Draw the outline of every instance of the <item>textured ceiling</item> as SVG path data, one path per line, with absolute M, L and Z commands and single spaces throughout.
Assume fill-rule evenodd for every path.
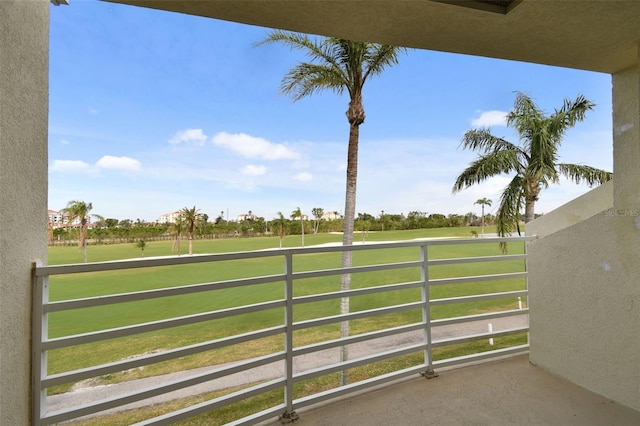
M 640 0 L 516 0 L 512 1 L 398 0 L 205 0 L 106 0 L 115 2 L 178 12 L 274 28 L 373 42 L 553 65 L 611 73 L 634 66 L 638 59 L 638 44 L 640 40 Z

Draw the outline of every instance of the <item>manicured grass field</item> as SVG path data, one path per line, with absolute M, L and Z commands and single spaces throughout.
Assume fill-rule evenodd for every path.
M 50 314 L 49 337 L 56 337 L 199 313 L 283 298 L 284 292 L 281 282 L 253 286 L 54 313 Z M 63 300 L 184 285 L 282 273 L 283 265 L 281 256 L 259 259 L 78 274 L 51 277 L 50 300 Z M 183 346 L 282 324 L 282 309 L 267 311 L 143 334 L 133 338 L 123 338 L 51 351 L 48 360 L 49 373 L 53 374 L 122 359 L 150 352 Z M 106 382 L 127 380 L 266 354 L 282 349 L 282 338 L 278 337 L 208 352 L 102 378 Z M 431 278 L 490 274 L 523 271 L 523 261 L 507 261 L 430 267 Z M 194 241 L 194 254 L 248 251 L 278 248 L 278 237 Z M 433 287 L 430 298 L 439 298 L 522 289 L 525 285 L 522 279 Z M 429 230 L 380 232 L 366 234 L 366 241 L 391 241 L 450 236 L 471 237 L 471 228 L 443 228 Z M 352 288 L 357 288 L 419 280 L 419 270 L 415 268 L 356 274 L 352 275 Z M 491 300 L 491 301 L 449 305 L 433 308 L 432 319 L 515 308 L 517 302 L 513 300 Z M 352 312 L 420 300 L 419 288 L 391 293 L 353 297 L 351 301 Z M 350 326 L 352 334 L 416 322 L 422 317 L 420 309 L 396 314 L 353 321 Z M 401 249 L 354 252 L 354 265 L 362 265 L 417 260 L 419 255 L 417 247 Z M 430 247 L 430 258 L 470 257 L 500 254 L 498 243 L 492 242 L 483 244 Z M 141 251 L 133 244 L 88 246 L 88 261 L 104 261 L 140 257 Z M 297 255 L 294 265 L 294 271 L 336 268 L 340 266 L 340 253 Z M 294 296 L 338 291 L 340 284 L 338 276 L 295 281 Z M 294 321 L 339 314 L 339 300 L 306 304 L 294 311 Z M 303 330 L 294 336 L 294 345 L 298 346 L 339 337 L 339 324 Z M 82 261 L 82 252 L 76 247 L 52 247 L 49 252 L 49 264 L 78 263 Z M 171 241 L 146 243 L 145 257 L 171 255 Z M 341 242 L 341 234 L 305 235 L 305 246 Z M 300 246 L 301 236 L 287 236 L 282 247 Z M 522 246 L 514 244 L 509 247 L 509 253 L 522 253 Z M 182 253 L 187 250 L 187 241 L 182 243 Z M 59 387 L 55 391 L 64 391 L 71 385 Z M 360 235 L 355 235 L 356 244 L 361 240 Z

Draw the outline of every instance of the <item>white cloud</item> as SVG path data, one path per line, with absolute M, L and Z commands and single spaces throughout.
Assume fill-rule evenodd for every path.
M 50 170 L 53 171 L 65 173 L 66 172 L 76 173 L 81 172 L 86 172 L 90 171 L 91 167 L 88 163 L 78 160 L 54 160 L 50 166 Z
M 203 133 L 202 129 L 185 129 L 187 130 L 178 131 L 168 142 L 175 145 L 183 143 L 198 146 L 203 146 L 207 140 L 207 136 Z
M 266 167 L 264 166 L 247 165 L 241 169 L 241 173 L 245 175 L 253 176 L 257 176 L 262 175 L 266 173 Z
M 506 126 L 506 120 L 507 112 L 495 110 L 485 111 L 481 112 L 479 116 L 471 121 L 472 126 L 477 127 L 505 126 Z
M 70 144 L 70 141 L 63 139 L 60 142 L 61 144 L 66 145 Z
M 293 180 L 301 182 L 308 182 L 312 180 L 314 178 L 313 177 L 310 173 L 304 172 L 298 174 L 293 177 Z
M 137 171 L 141 169 L 141 163 L 137 160 L 126 156 L 118 157 L 106 155 L 96 162 L 96 167 L 104 169 L 120 170 L 133 171 Z
M 292 159 L 296 159 L 300 158 L 300 154 L 294 151 L 282 144 L 278 144 L 270 142 L 262 138 L 254 137 L 243 133 L 231 134 L 224 132 L 220 132 L 212 138 L 214 144 L 231 150 L 247 158 L 259 158 L 267 160 Z

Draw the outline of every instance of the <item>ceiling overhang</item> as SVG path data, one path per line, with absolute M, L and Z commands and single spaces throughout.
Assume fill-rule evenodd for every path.
M 292 31 L 417 48 L 544 64 L 609 73 L 613 73 L 637 65 L 640 39 L 640 1 L 632 0 L 605 1 L 565 0 L 546 1 L 536 0 L 344 0 L 340 1 L 308 0 L 106 0 L 112 2 L 139 6 Z

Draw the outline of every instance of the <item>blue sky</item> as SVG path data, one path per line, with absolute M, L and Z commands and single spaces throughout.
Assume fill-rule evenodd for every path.
M 287 216 L 298 207 L 310 216 L 312 207 L 343 213 L 348 125 L 345 116 L 348 96 L 325 92 L 295 102 L 278 91 L 281 79 L 290 68 L 305 58 L 281 45 L 253 45 L 264 39 L 270 29 L 89 0 L 72 0 L 70 6 L 51 7 L 49 154 L 49 209 L 60 210 L 72 199 L 93 202 L 93 213 L 112 218 L 154 220 L 163 214 L 194 205 L 212 218 L 224 211 L 231 218 L 248 211 L 272 220 L 280 210 Z M 454 195 L 450 192 L 455 178 L 478 154 L 460 149 L 462 134 L 475 127 L 490 127 L 493 133 L 516 143 L 517 137 L 501 118 L 512 108 L 516 90 L 526 92 L 548 113 L 561 106 L 564 99 L 583 94 L 598 106 L 565 135 L 560 161 L 587 164 L 612 171 L 611 76 L 546 66 L 420 50 L 409 50 L 400 63 L 366 83 L 364 94 L 366 121 L 360 128 L 359 168 L 356 212 L 374 214 L 420 212 L 449 214 L 481 211 L 474 201 L 484 197 L 494 200 L 492 212 L 509 177 L 498 177 Z M 587 186 L 564 182 L 543 191 L 535 212 L 549 211 L 590 190 Z

